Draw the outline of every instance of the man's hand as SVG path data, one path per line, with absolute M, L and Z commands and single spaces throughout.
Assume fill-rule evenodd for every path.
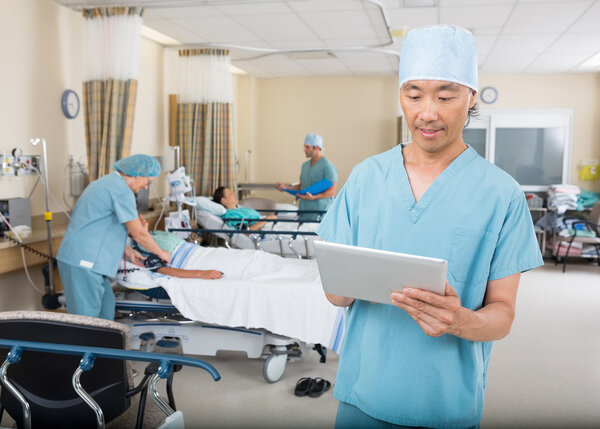
M 318 199 L 317 197 L 308 192 L 305 193 L 307 194 L 297 194 L 296 196 L 301 199 L 306 200 L 313 200 Z
M 275 184 L 276 189 L 280 190 L 278 191 L 283 191 L 283 189 L 287 189 L 285 185 L 284 184 L 280 182 L 276 182 L 276 186 Z
M 447 333 L 454 334 L 459 331 L 462 320 L 460 311 L 462 307 L 460 298 L 453 287 L 446 281 L 445 297 L 432 292 L 414 288 L 404 288 L 402 292 L 395 292 L 391 294 L 392 303 L 398 307 L 404 310 L 416 321 L 428 336 L 437 337 Z
M 126 246 L 125 250 L 125 254 L 128 260 L 132 262 L 133 264 L 137 266 L 144 267 L 144 263 L 143 262 L 145 259 L 139 252 L 135 250 L 128 246 Z

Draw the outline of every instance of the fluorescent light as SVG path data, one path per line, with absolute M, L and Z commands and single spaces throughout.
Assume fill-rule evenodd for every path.
M 588 59 L 578 66 L 578 68 L 593 68 L 600 67 L 600 52 L 598 52 L 590 58 Z
M 141 32 L 141 36 L 153 41 L 164 46 L 181 45 L 182 43 L 166 35 L 148 27 L 142 25 Z
M 249 74 L 244 70 L 232 65 L 230 65 L 230 72 L 234 74 L 242 75 Z

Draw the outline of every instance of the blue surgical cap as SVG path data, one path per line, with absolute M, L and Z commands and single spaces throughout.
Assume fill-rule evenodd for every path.
M 114 169 L 126 175 L 136 177 L 140 176 L 143 177 L 157 177 L 161 171 L 160 163 L 153 157 L 143 154 L 136 154 L 119 160 L 114 163 Z
M 461 27 L 455 26 L 434 26 L 414 29 L 407 34 L 402 44 L 399 69 L 399 81 L 400 87 L 408 81 L 419 80 L 437 80 L 457 83 L 478 91 L 477 52 L 476 42 L 471 32 Z
M 323 138 L 319 135 L 310 133 L 306 135 L 304 143 L 306 145 L 312 146 L 316 146 L 322 149 L 323 147 Z

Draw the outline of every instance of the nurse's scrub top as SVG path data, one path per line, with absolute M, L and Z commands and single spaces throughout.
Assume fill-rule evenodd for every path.
M 326 178 L 333 182 L 338 182 L 338 171 L 334 164 L 330 162 L 324 155 L 315 164 L 311 166 L 311 159 L 302 164 L 300 178 L 302 189 L 304 189 Z M 299 210 L 321 210 L 326 211 L 330 206 L 334 198 L 332 197 L 326 199 L 308 200 L 299 199 Z
M 135 194 L 127 185 L 124 178 L 117 173 L 113 172 L 89 184 L 77 201 L 56 258 L 63 263 L 87 269 L 105 276 L 114 277 L 117 272 L 119 260 L 123 258 L 128 233 L 125 223 L 137 218 L 138 214 L 136 206 Z
M 403 163 L 402 145 L 370 158 L 356 166 L 320 225 L 317 233 L 327 241 L 444 259 L 448 261 L 448 281 L 455 288 L 465 307 L 476 310 L 482 307 L 488 281 L 529 270 L 543 264 L 525 197 L 518 184 L 507 174 L 481 157 L 470 146 L 455 159 L 430 186 L 419 201 L 415 201 Z M 478 424 L 482 415 L 484 390 L 492 342 L 473 342 L 448 334 L 435 338 L 427 336 L 416 322 L 403 310 L 392 305 L 377 304 L 356 300 L 349 308 L 344 342 L 341 353 L 334 394 L 337 399 L 353 405 L 372 417 L 399 425 L 454 428 L 470 427 Z

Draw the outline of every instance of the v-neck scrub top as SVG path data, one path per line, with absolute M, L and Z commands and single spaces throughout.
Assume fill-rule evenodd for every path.
M 124 179 L 118 173 L 113 172 L 89 184 L 77 201 L 57 255 L 58 261 L 73 266 L 83 268 L 108 277 L 114 277 L 117 272 L 119 260 L 123 258 L 128 233 L 125 223 L 135 219 L 138 215 L 134 193 L 127 185 Z
M 333 182 L 337 182 L 338 178 L 338 171 L 334 164 L 330 162 L 327 158 L 323 156 L 311 167 L 311 160 L 304 162 L 301 168 L 300 180 L 302 188 L 304 189 L 326 178 Z M 299 210 L 321 210 L 326 211 L 330 206 L 333 200 L 333 197 L 324 199 L 308 200 L 299 199 Z M 310 217 L 317 217 L 315 216 L 307 216 Z
M 517 182 L 500 169 L 482 158 L 470 146 L 455 159 L 430 186 L 417 203 L 414 198 L 404 165 L 401 145 L 370 158 L 356 166 L 320 225 L 317 233 L 327 241 L 444 259 L 448 261 L 448 281 L 457 291 L 464 307 L 474 310 L 482 308 L 487 281 L 502 278 L 537 267 L 543 264 L 525 197 Z M 448 334 L 435 338 L 427 336 L 416 322 L 403 310 L 392 305 L 378 304 L 357 300 L 349 307 L 344 343 L 342 347 L 334 394 L 337 399 L 353 405 L 372 417 L 399 425 L 444 428 L 459 428 L 477 425 L 482 417 L 486 375 L 492 343 L 470 341 Z

